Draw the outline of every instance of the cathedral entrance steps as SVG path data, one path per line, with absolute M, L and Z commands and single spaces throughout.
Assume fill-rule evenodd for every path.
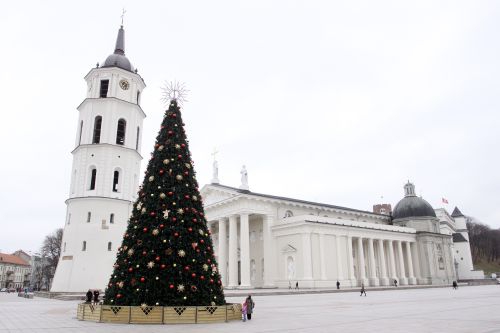
M 249 295 L 256 296 L 290 295 L 303 294 L 317 294 L 336 293 L 359 292 L 360 287 L 346 288 L 337 289 L 327 288 L 303 289 L 295 290 L 274 288 L 270 289 L 256 288 L 258 289 L 238 289 L 226 290 L 224 291 L 225 297 L 245 297 Z M 67 293 L 59 292 L 55 293 L 45 292 L 36 292 L 35 297 L 41 297 L 68 301 L 81 300 L 85 300 L 85 292 L 75 292 Z M 369 286 L 365 287 L 367 291 L 403 290 L 416 289 L 441 288 L 451 288 L 451 285 L 408 285 L 399 287 L 387 286 Z M 460 281 L 458 286 L 478 285 Z M 492 280 L 488 283 L 481 283 L 485 285 L 496 284 L 496 280 Z

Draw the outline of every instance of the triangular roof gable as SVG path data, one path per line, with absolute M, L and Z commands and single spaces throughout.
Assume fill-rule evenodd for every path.
M 224 186 L 218 185 L 214 186 L 214 184 L 207 184 L 201 189 L 200 193 L 202 197 L 204 205 L 210 205 L 237 196 L 239 193 L 231 188 Z
M 292 202 L 305 205 L 316 206 L 323 208 L 335 209 L 377 216 L 382 216 L 385 218 L 389 218 L 389 216 L 384 214 L 380 214 L 368 211 L 361 210 L 345 207 L 321 203 L 291 198 L 271 195 L 253 192 L 219 184 L 208 184 L 203 187 L 201 192 L 203 197 L 204 203 L 208 205 L 220 200 L 209 202 L 205 200 L 204 191 L 207 192 L 211 189 L 218 190 L 216 192 L 227 193 L 228 198 L 244 194 L 251 196 L 271 199 L 275 200 Z
M 451 215 L 453 218 L 458 217 L 464 217 L 464 216 L 460 210 L 459 211 L 458 207 L 455 207 Z

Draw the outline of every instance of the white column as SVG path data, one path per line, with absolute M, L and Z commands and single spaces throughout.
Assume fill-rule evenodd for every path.
M 390 277 L 392 281 L 390 281 L 392 285 L 394 281 L 394 280 L 398 280 L 398 277 L 396 269 L 394 252 L 393 241 L 389 239 L 388 244 L 389 254 L 390 268 L 390 272 L 391 276 Z
M 386 263 L 385 258 L 384 244 L 384 240 L 380 239 L 378 241 L 378 247 L 380 266 L 381 268 L 380 285 L 385 286 L 389 285 L 389 279 L 388 279 Z
M 325 255 L 326 255 L 324 245 L 325 245 L 324 234 L 320 233 L 322 234 L 319 234 L 319 246 L 320 264 L 321 276 L 321 280 L 326 280 L 327 278 L 326 272 Z
M 419 281 L 422 277 L 420 265 L 420 263 L 418 251 L 418 246 L 416 242 L 413 242 L 409 245 L 411 245 L 412 251 L 412 258 L 414 263 L 416 282 L 417 284 L 421 283 Z
M 271 227 L 274 225 L 273 216 L 269 215 L 265 215 L 263 218 L 263 233 L 264 271 L 264 287 L 270 287 L 274 286 L 274 271 L 276 263 L 275 254 L 273 251 L 273 239 L 272 241 Z
M 367 283 L 365 267 L 365 263 L 363 247 L 363 239 L 360 237 L 358 237 L 357 242 L 358 259 L 359 267 L 359 271 L 360 275 L 358 279 L 359 280 L 359 284 L 363 283 L 366 285 Z
M 378 286 L 379 284 L 379 280 L 376 275 L 376 265 L 374 249 L 373 243 L 373 239 L 369 237 L 368 242 L 369 263 L 370 274 L 369 279 L 370 286 Z
M 249 234 L 249 217 L 248 213 L 240 214 L 240 254 L 241 276 L 241 287 L 250 287 L 250 257 Z
M 218 248 L 218 259 L 219 270 L 223 286 L 227 286 L 227 239 L 226 222 L 225 218 L 221 218 L 218 222 L 219 235 L 218 239 L 219 243 Z
M 237 246 L 237 216 L 232 214 L 229 218 L 229 251 L 228 255 L 229 259 L 228 274 L 229 279 L 228 283 L 228 287 L 233 288 L 238 287 L 238 269 Z
M 416 279 L 414 275 L 413 266 L 413 264 L 411 252 L 410 242 L 405 242 L 407 258 L 408 266 L 408 284 L 414 285 L 415 283 L 416 285 Z
M 311 236 L 310 232 L 305 232 L 302 234 L 302 238 L 303 258 L 302 257 L 303 264 L 303 279 L 306 280 L 311 280 L 313 279 L 312 274 L 312 265 L 311 244 Z
M 408 283 L 407 276 L 406 278 L 405 271 L 405 267 L 403 254 L 402 245 L 401 241 L 397 241 L 398 256 L 400 269 L 401 270 L 400 273 L 399 281 L 400 285 L 407 285 Z
M 353 255 L 352 238 L 351 236 L 347 236 L 347 250 L 348 254 L 347 258 L 348 272 L 348 277 L 351 282 L 352 287 L 356 285 L 356 278 L 354 273 L 353 260 Z
M 340 281 L 343 279 L 342 260 L 341 250 L 340 243 L 340 236 L 336 235 L 335 234 L 336 248 L 336 254 L 337 274 L 337 280 Z

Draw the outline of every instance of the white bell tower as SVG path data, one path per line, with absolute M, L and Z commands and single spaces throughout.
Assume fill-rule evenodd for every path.
M 78 107 L 79 115 L 75 145 L 69 197 L 66 201 L 67 211 L 60 257 L 52 285 L 51 292 L 81 292 L 90 289 L 104 289 L 108 283 L 116 257 L 117 249 L 120 245 L 138 188 L 141 157 L 140 150 L 143 121 L 146 116 L 140 105 L 141 94 L 146 84 L 125 56 L 124 31 L 122 25 L 118 32 L 115 50 L 105 61 L 103 65 L 92 69 L 85 77 L 87 84 L 87 97 Z

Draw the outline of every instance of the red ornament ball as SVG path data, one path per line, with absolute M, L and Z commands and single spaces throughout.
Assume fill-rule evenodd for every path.
M 183 143 L 182 145 L 181 143 L 181 147 L 184 148 L 187 146 Z
M 116 296 L 117 298 L 121 298 L 123 296 L 121 294 L 117 294 Z
M 201 277 L 200 275 L 200 279 L 203 280 L 206 278 L 202 275 Z
M 189 199 L 189 195 L 185 195 L 184 197 L 185 199 Z
M 185 266 L 184 269 L 187 271 L 189 271 L 190 267 L 189 269 L 189 266 Z
M 161 264 L 160 268 L 161 266 L 161 269 L 165 269 L 166 267 L 166 265 L 165 264 Z
M 188 170 L 187 172 L 186 170 L 184 173 L 185 176 L 188 176 L 189 174 Z
M 179 235 L 176 231 L 174 234 L 175 237 L 178 237 Z
M 160 175 L 163 175 L 164 171 L 163 169 L 160 169 L 159 172 Z
M 169 130 L 168 133 L 169 136 L 172 136 L 173 135 L 173 131 Z
M 177 157 L 179 158 L 177 159 L 182 159 L 182 155 L 179 154 Z
M 189 232 L 192 232 L 193 229 L 190 227 L 188 229 Z
M 193 272 L 191 276 L 194 278 L 196 277 L 196 274 L 194 273 Z
M 160 257 L 158 255 L 155 259 L 156 261 L 160 261 Z
M 177 220 L 176 217 L 172 217 L 172 221 L 175 222 Z
M 150 213 L 151 214 L 149 215 L 154 217 L 156 214 L 154 211 Z
M 147 226 L 146 228 L 145 226 L 143 229 L 143 232 L 147 232 L 148 230 Z
M 142 276 L 140 279 L 141 282 L 144 282 L 145 280 L 144 276 L 143 278 Z
M 202 243 L 203 245 L 204 241 L 203 238 L 202 240 L 201 238 L 200 243 Z
M 174 289 L 174 285 L 172 284 L 170 284 L 169 287 L 170 289 Z
M 168 195 L 171 196 L 173 195 L 173 192 L 169 191 L 171 192 L 168 192 Z
M 212 279 L 209 280 L 210 283 L 214 283 L 214 280 Z
M 129 272 L 133 272 L 133 268 L 131 266 L 128 270 Z

